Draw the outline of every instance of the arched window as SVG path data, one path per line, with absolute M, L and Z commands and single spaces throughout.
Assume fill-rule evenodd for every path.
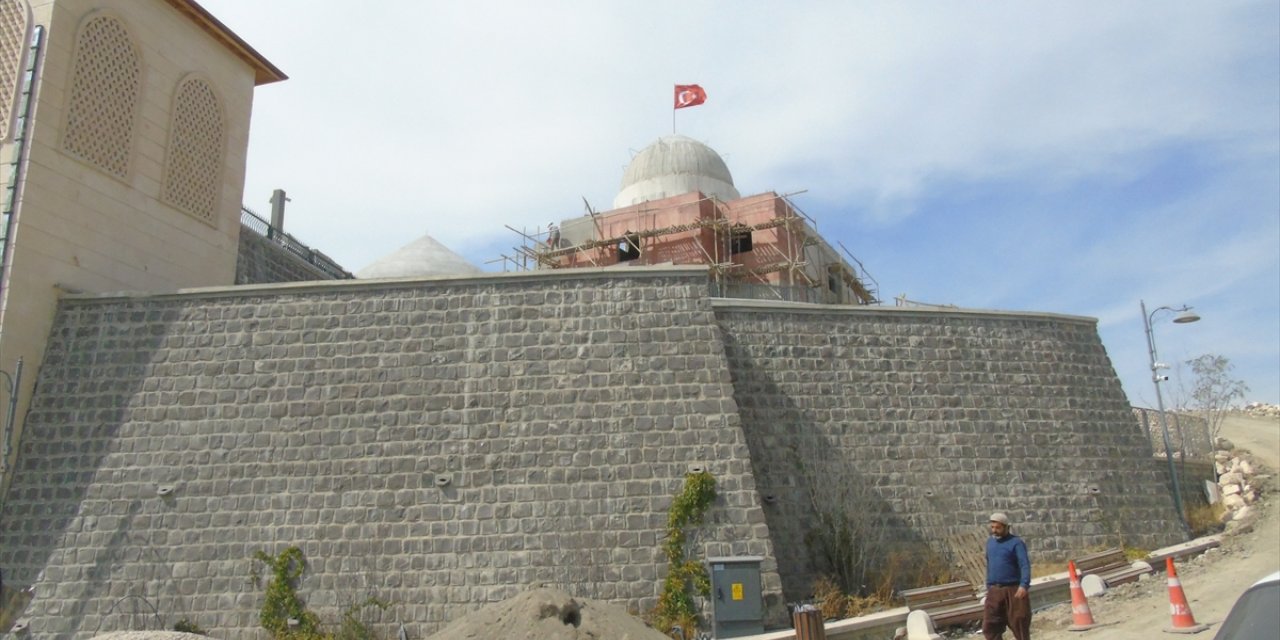
M 165 202 L 213 226 L 217 226 L 216 214 L 225 146 L 225 127 L 223 113 L 219 99 L 210 83 L 200 77 L 190 77 L 180 82 L 175 92 L 172 109 L 162 197 Z
M 120 179 L 126 179 L 129 174 L 134 138 L 136 114 L 141 92 L 142 72 L 141 58 L 126 25 L 120 20 L 110 15 L 95 15 L 82 25 L 76 40 L 62 148 L 68 153 Z

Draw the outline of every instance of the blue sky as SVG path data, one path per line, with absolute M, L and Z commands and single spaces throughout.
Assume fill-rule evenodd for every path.
M 710 94 L 706 104 L 677 112 L 677 130 L 720 151 L 742 193 L 807 191 L 795 198 L 828 239 L 844 243 L 878 281 L 881 296 L 993 309 L 1043 311 L 1096 317 L 1105 346 L 1132 402 L 1153 405 L 1139 300 L 1151 307 L 1193 305 L 1204 320 L 1177 326 L 1158 313 L 1154 329 L 1162 360 L 1178 363 L 1204 353 L 1225 355 L 1251 389 L 1246 399 L 1280 404 L 1280 5 L 1275 2 L 1000 2 L 966 3 L 830 2 L 445 2 L 393 0 L 366 5 L 315 0 L 202 0 L 203 5 L 291 77 L 256 91 L 245 202 L 264 213 L 272 188 L 289 191 L 286 229 L 354 271 L 427 232 L 482 267 L 520 242 L 504 225 L 530 229 L 582 213 L 582 199 L 607 210 L 632 153 L 672 130 L 671 85 L 699 82 Z M 1167 388 L 1175 404 L 1182 393 L 1176 379 Z

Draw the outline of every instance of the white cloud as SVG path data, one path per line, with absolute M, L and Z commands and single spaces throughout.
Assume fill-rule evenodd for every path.
M 246 201 L 262 210 L 272 188 L 287 188 L 291 197 L 287 228 L 354 270 L 428 231 L 479 264 L 519 239 L 502 226 L 529 227 L 581 213 L 583 196 L 599 209 L 609 208 L 630 153 L 672 130 L 671 85 L 697 81 L 709 91 L 708 104 L 676 113 L 678 131 L 708 142 L 724 156 L 742 193 L 809 190 L 799 203 L 819 218 L 820 228 L 859 251 L 890 297 L 905 288 L 961 304 L 1100 315 L 1105 338 L 1133 342 L 1133 331 L 1113 332 L 1141 298 L 1215 305 L 1275 281 L 1280 171 L 1280 9 L 1272 2 L 993 3 L 926 6 L 887 2 L 739 3 L 687 2 L 383 2 L 371 7 L 313 0 L 202 0 L 206 7 L 292 77 L 256 92 Z M 1269 290 L 1259 311 L 1233 319 L 1241 336 L 1271 323 L 1265 348 L 1274 351 L 1278 292 Z M 1198 162 L 1184 184 L 1144 184 L 1176 176 L 1186 154 Z M 1251 372 L 1280 390 L 1275 367 Z M 1107 345 L 1114 352 L 1131 352 L 1129 344 Z

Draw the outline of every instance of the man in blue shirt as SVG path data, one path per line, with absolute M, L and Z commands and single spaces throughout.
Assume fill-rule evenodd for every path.
M 1004 513 L 995 513 L 990 516 L 991 535 L 986 544 L 987 570 L 987 592 L 984 609 L 983 632 L 986 640 L 1002 640 L 1006 627 L 1013 633 L 1015 640 L 1029 640 L 1031 617 L 1029 591 L 1031 572 L 1029 557 L 1025 543 L 1010 532 L 1009 519 Z

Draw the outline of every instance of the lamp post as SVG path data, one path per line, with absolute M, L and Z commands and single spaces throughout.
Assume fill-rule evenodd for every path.
M 1179 324 L 1197 322 L 1201 318 L 1192 311 L 1191 307 L 1184 305 L 1179 308 L 1161 306 L 1148 313 L 1144 301 L 1140 301 L 1149 353 L 1153 384 L 1155 388 L 1158 412 L 1161 426 L 1163 441 L 1169 472 L 1172 482 L 1174 502 L 1180 522 L 1185 532 L 1187 526 L 1179 480 L 1173 461 L 1169 431 L 1160 387 L 1160 383 L 1168 380 L 1168 375 L 1161 376 L 1159 370 L 1168 366 L 1158 362 L 1153 333 L 1152 323 L 1156 314 L 1161 311 L 1177 313 L 1172 322 Z

